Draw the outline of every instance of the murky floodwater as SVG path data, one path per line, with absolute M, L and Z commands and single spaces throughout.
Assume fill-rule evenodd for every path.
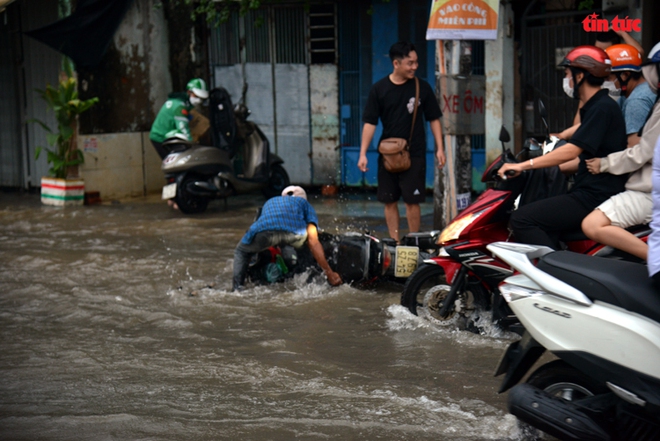
M 65 209 L 41 206 L 37 195 L 0 195 L 0 438 L 18 440 L 76 440 L 80 439 L 239 440 L 343 439 L 350 440 L 519 440 L 515 419 L 505 412 L 505 396 L 495 394 L 500 380 L 491 375 L 509 339 L 434 328 L 398 306 L 401 287 L 390 284 L 367 290 L 306 283 L 304 276 L 276 286 L 253 288 L 239 294 L 229 292 L 234 247 L 250 223 L 256 206 L 264 201 L 257 196 L 232 199 L 227 210 L 217 202 L 202 216 L 186 217 L 171 210 L 158 200 Z M 376 202 L 315 200 L 322 228 L 332 232 L 377 225 L 383 209 Z

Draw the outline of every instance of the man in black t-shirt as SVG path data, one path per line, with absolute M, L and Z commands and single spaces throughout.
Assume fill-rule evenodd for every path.
M 410 146 L 411 168 L 401 173 L 390 173 L 383 167 L 381 155 L 378 159 L 378 200 L 385 204 L 385 217 L 390 237 L 399 241 L 399 214 L 397 202 L 402 197 L 406 207 L 406 215 L 410 232 L 418 232 L 421 224 L 421 214 L 419 204 L 425 200 L 426 154 L 426 144 L 424 119 L 429 122 L 435 142 L 438 167 L 444 167 L 445 157 L 442 140 L 442 131 L 439 119 L 442 115 L 435 95 L 429 83 L 419 79 L 419 91 L 418 110 Z M 368 162 L 366 154 L 373 139 L 379 118 L 383 126 L 381 140 L 394 137 L 406 139 L 410 137 L 415 101 L 415 72 L 418 66 L 418 60 L 414 45 L 406 42 L 398 42 L 391 47 L 389 53 L 393 66 L 393 72 L 372 86 L 363 115 L 363 129 L 360 156 L 357 166 L 362 172 L 366 172 Z
M 608 91 L 600 87 L 610 72 L 610 60 L 604 51 L 594 46 L 578 46 L 569 53 L 560 65 L 565 67 L 564 90 L 569 96 L 580 100 L 581 106 L 580 110 L 581 124 L 569 142 L 547 154 L 521 163 L 503 165 L 497 173 L 505 180 L 507 171 L 517 176 L 524 170 L 555 166 L 579 158 L 579 164 L 574 184 L 567 194 L 537 201 L 523 206 L 512 214 L 510 224 L 517 242 L 548 246 L 556 250 L 561 232 L 580 229 L 582 221 L 593 209 L 612 196 L 624 190 L 627 175 L 614 175 L 607 173 L 594 175 L 588 172 L 585 160 L 597 157 L 604 157 L 611 153 L 623 150 L 627 144 L 625 122 L 618 104 L 609 98 Z

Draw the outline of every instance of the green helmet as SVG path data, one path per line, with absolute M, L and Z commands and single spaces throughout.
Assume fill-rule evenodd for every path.
M 209 95 L 206 83 L 203 79 L 199 78 L 194 78 L 187 83 L 186 89 L 193 92 L 197 96 L 203 99 L 207 99 Z

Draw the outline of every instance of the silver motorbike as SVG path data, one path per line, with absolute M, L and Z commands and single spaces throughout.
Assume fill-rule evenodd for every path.
M 290 185 L 289 177 L 283 166 L 284 160 L 271 151 L 268 139 L 255 123 L 247 119 L 251 111 L 244 105 L 247 88 L 244 86 L 241 101 L 234 107 L 228 92 L 222 88 L 212 89 L 209 99 L 209 115 L 212 146 L 200 145 L 178 138 L 171 138 L 164 141 L 163 145 L 170 152 L 163 160 L 161 167 L 165 175 L 166 184 L 163 188 L 162 199 L 171 199 L 177 204 L 180 211 L 186 214 L 200 213 L 206 210 L 209 202 L 214 199 L 225 199 L 233 195 L 261 191 L 266 198 L 280 195 L 283 189 Z

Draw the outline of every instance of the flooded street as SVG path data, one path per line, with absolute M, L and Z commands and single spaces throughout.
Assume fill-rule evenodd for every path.
M 326 283 L 308 284 L 304 275 L 275 286 L 251 288 L 241 293 L 230 293 L 233 249 L 253 219 L 256 207 L 265 201 L 258 195 L 229 199 L 227 209 L 217 201 L 201 216 L 184 216 L 155 199 L 65 209 L 41 206 L 38 195 L 0 194 L 0 438 L 10 440 L 223 440 L 520 440 L 515 418 L 506 413 L 506 396 L 495 393 L 502 379 L 491 376 L 510 339 L 492 332 L 485 336 L 434 327 L 398 306 L 402 286 L 387 283 L 366 291 L 344 286 L 333 288 Z M 362 196 L 352 201 L 309 197 L 319 214 L 320 228 L 333 233 L 376 227 L 376 236 L 385 237 L 381 205 Z M 433 210 L 425 204 L 423 215 Z

